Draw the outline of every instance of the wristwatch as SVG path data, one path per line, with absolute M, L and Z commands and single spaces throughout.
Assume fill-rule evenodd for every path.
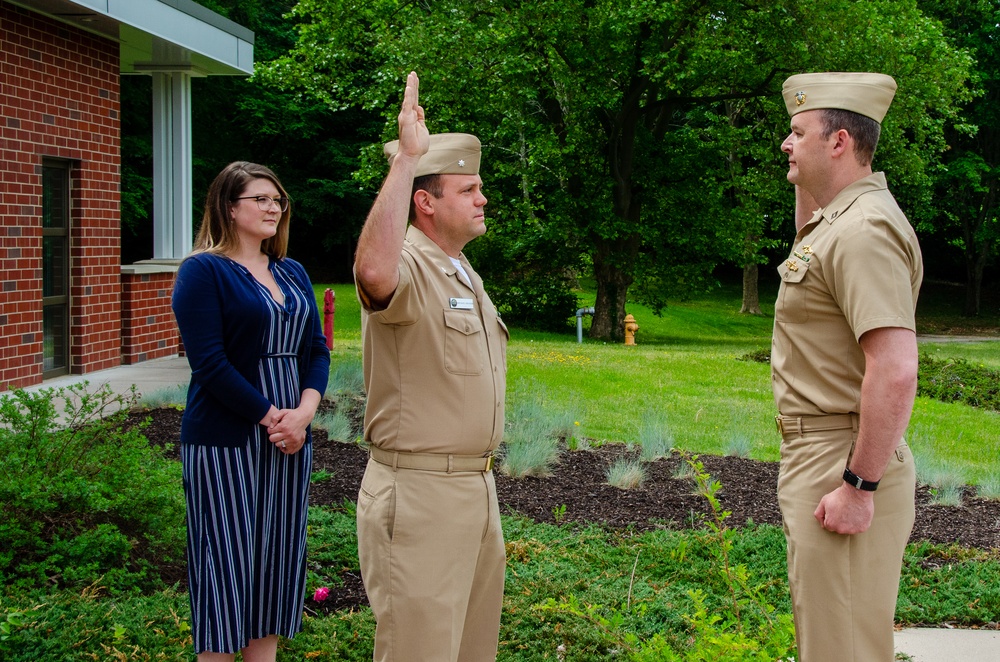
M 849 468 L 845 468 L 843 475 L 843 480 L 856 489 L 866 491 L 873 492 L 877 490 L 880 481 L 867 481 L 852 472 Z

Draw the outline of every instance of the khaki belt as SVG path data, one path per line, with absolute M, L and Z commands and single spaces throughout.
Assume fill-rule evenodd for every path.
M 796 417 L 779 415 L 775 417 L 776 426 L 778 431 L 783 437 L 789 435 L 796 434 L 800 435 L 812 432 L 848 429 L 857 430 L 859 417 L 856 413 L 845 414 L 823 415 Z
M 453 473 L 454 472 L 488 472 L 493 469 L 494 457 L 492 453 L 485 456 L 472 456 L 464 455 L 386 451 L 373 446 L 369 448 L 370 457 L 377 462 L 391 467 L 395 470 L 399 468 Z

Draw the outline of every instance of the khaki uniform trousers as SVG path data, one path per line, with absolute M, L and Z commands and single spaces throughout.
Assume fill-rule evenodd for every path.
M 394 468 L 369 459 L 359 494 L 357 513 L 359 560 L 364 583 L 376 620 L 374 658 L 376 662 L 479 662 L 496 660 L 503 594 L 506 559 L 493 472 L 441 472 Z
M 912 455 L 904 441 L 897 447 L 876 492 L 873 524 L 863 534 L 843 535 L 824 530 L 813 514 L 823 496 L 840 486 L 858 433 L 850 429 L 799 433 L 786 429 L 781 447 L 778 495 L 787 543 L 788 570 L 799 662 L 891 662 L 894 658 L 894 618 L 903 553 L 915 519 L 915 470 Z

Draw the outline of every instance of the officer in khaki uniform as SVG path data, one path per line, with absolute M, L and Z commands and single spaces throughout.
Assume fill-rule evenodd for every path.
M 915 474 L 912 457 L 903 439 L 916 392 L 917 356 L 914 315 L 923 263 L 915 234 L 887 188 L 884 173 L 872 173 L 871 163 L 882 122 L 897 88 L 891 76 L 867 73 L 818 73 L 791 76 L 782 88 L 793 131 L 780 147 L 789 157 L 788 180 L 796 186 L 796 236 L 790 256 L 778 267 L 782 282 L 776 304 L 772 351 L 772 381 L 782 439 L 778 494 L 788 546 L 788 568 L 799 656 L 803 662 L 889 662 L 894 658 L 893 623 L 903 552 L 914 522 Z
M 359 238 L 355 267 L 357 292 L 362 304 L 364 374 L 368 397 L 364 435 L 372 450 L 359 493 L 357 516 L 360 564 L 365 587 L 377 621 L 374 660 L 479 662 L 496 659 L 506 560 L 491 455 L 501 441 L 504 422 L 507 332 L 474 270 L 461 252 L 467 242 L 485 232 L 479 139 L 468 134 L 428 134 L 418 96 L 418 76 L 409 73 L 399 120 L 399 140 L 384 146 L 391 168 Z

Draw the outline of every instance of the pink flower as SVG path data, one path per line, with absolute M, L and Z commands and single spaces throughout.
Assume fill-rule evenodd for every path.
M 319 587 L 315 592 L 313 598 L 316 601 L 323 601 L 328 597 L 329 593 L 329 589 L 326 587 Z

